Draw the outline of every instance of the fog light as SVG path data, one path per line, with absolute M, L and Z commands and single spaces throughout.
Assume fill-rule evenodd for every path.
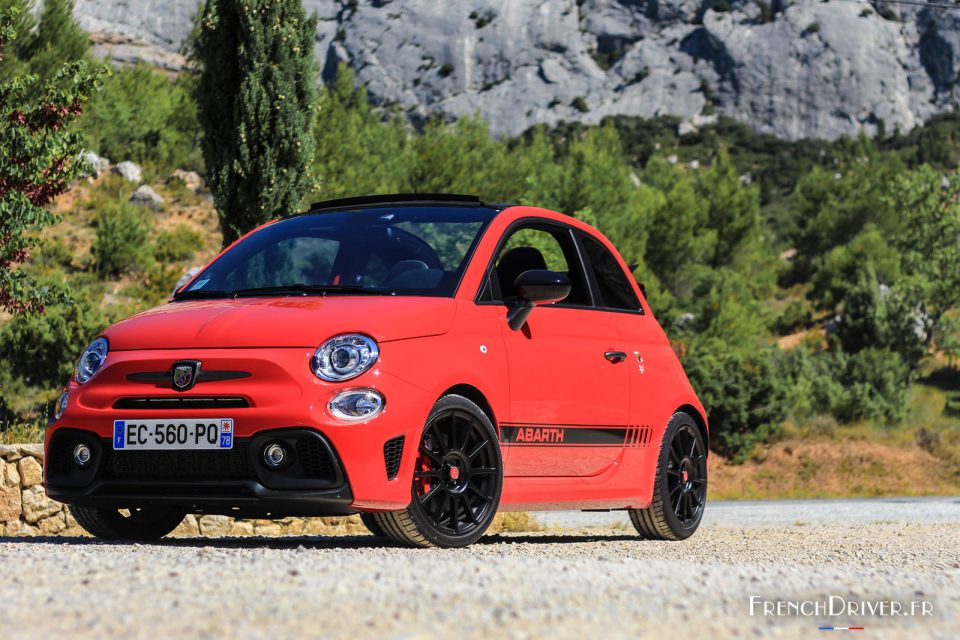
M 282 466 L 286 460 L 287 454 L 285 449 L 282 445 L 274 443 L 269 445 L 264 449 L 263 456 L 264 461 L 267 466 L 273 469 L 276 469 Z
M 385 400 L 382 394 L 372 389 L 355 389 L 339 393 L 332 398 L 328 405 L 328 409 L 334 417 L 347 421 L 356 421 L 372 419 L 381 413 L 385 405 Z
M 92 459 L 92 452 L 88 445 L 82 443 L 75 446 L 73 453 L 73 459 L 76 465 L 81 468 L 85 468 L 88 467 Z

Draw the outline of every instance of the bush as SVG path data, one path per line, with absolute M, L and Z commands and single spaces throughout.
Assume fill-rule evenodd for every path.
M 126 203 L 119 203 L 106 208 L 98 214 L 95 240 L 93 244 L 93 256 L 98 273 L 104 276 L 115 276 L 131 270 L 142 270 L 149 262 L 151 258 L 147 241 L 152 221 L 151 214 L 145 209 Z
M 690 380 L 707 412 L 711 427 L 711 444 L 713 449 L 738 461 L 746 459 L 755 444 L 768 440 L 781 431 L 788 409 L 788 392 L 779 369 L 779 352 L 773 347 L 756 351 L 738 351 L 717 340 L 694 341 L 683 363 Z
M 844 390 L 839 402 L 833 409 L 833 413 L 839 420 L 848 422 L 863 419 L 884 419 L 892 421 L 900 421 L 905 415 L 909 394 L 910 369 L 898 354 L 888 350 L 869 348 L 850 356 L 838 354 L 837 361 L 844 365 L 839 372 L 838 379 Z
M 88 111 L 80 121 L 80 128 L 88 147 L 115 162 L 130 160 L 164 172 L 177 168 L 200 170 L 203 164 L 198 149 L 199 129 L 195 106 L 184 84 L 187 80 L 173 82 L 161 73 L 139 64 L 136 68 L 116 70 L 105 83 L 103 90 L 90 104 Z
M 176 262 L 192 258 L 197 251 L 203 248 L 204 244 L 201 234 L 185 224 L 180 224 L 173 228 L 162 232 L 157 237 L 154 248 L 154 255 L 157 260 L 163 263 Z
M 805 328 L 809 326 L 813 320 L 813 313 L 810 303 L 804 299 L 791 301 L 776 320 L 776 329 L 779 334 L 784 335 L 790 334 Z
M 946 394 L 946 398 L 943 413 L 950 416 L 956 417 L 960 416 L 960 392 L 951 392 Z
M 83 349 L 105 326 L 106 320 L 87 296 L 74 294 L 74 300 L 70 303 L 50 305 L 43 314 L 15 316 L 0 329 L 0 360 L 4 365 L 0 379 L 0 421 L 46 413 L 46 404 L 56 398 L 58 392 L 68 380 Z M 65 294 L 65 286 L 62 280 L 46 279 L 42 283 Z

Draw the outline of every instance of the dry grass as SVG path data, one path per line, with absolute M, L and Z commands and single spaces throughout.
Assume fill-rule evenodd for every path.
M 537 532 L 545 530 L 543 524 L 538 521 L 530 514 L 526 512 L 501 512 L 496 515 L 487 533 L 514 532 Z

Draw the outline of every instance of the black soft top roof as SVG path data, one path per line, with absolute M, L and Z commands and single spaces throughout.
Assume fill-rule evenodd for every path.
M 409 205 L 423 205 L 440 204 L 477 207 L 486 206 L 478 196 L 454 194 L 415 194 L 398 194 L 376 195 L 345 198 L 313 203 L 310 207 L 308 213 L 360 208 L 367 206 Z

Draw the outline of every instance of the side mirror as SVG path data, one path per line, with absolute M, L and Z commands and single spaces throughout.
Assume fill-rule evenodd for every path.
M 518 293 L 518 301 L 511 306 L 507 315 L 507 321 L 510 328 L 515 331 L 521 329 L 525 323 L 530 313 L 537 304 L 547 304 L 557 302 L 566 298 L 570 293 L 572 285 L 566 274 L 542 269 L 534 269 L 523 272 L 516 278 L 515 283 Z

